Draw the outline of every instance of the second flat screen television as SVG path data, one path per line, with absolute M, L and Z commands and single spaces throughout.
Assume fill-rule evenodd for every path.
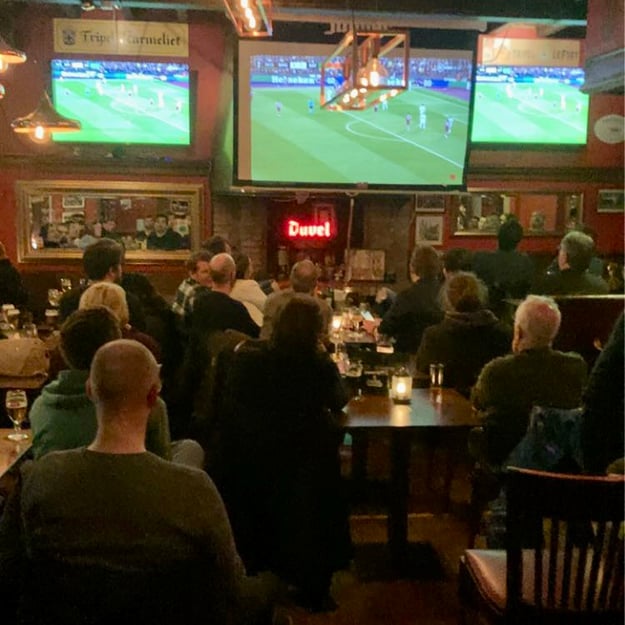
M 54 141 L 94 143 L 177 145 L 189 145 L 191 137 L 190 126 L 189 68 L 187 64 L 101 60 L 53 59 L 51 63 L 53 102 L 61 115 L 81 121 L 82 130 L 76 133 L 54 133 Z
M 471 50 L 410 50 L 410 88 L 389 101 L 387 106 L 372 107 L 362 111 L 338 111 L 319 107 L 321 67 L 324 60 L 333 53 L 335 45 L 242 41 L 239 45 L 238 72 L 236 84 L 235 175 L 237 184 L 380 189 L 438 188 L 455 189 L 464 187 L 470 115 L 473 55 Z M 394 60 L 385 58 L 381 59 L 392 73 Z

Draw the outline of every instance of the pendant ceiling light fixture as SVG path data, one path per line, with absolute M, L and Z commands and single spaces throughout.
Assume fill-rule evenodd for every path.
M 272 5 L 271 0 L 224 0 L 225 7 L 228 14 L 235 27 L 239 37 L 249 37 L 253 38 L 268 37 L 272 36 Z
M 52 133 L 63 133 L 81 131 L 81 125 L 79 121 L 70 119 L 61 115 L 55 110 L 47 92 L 45 91 L 37 108 L 27 116 L 15 119 L 11 124 L 11 128 L 18 134 L 27 134 L 31 140 L 37 143 L 45 143 L 50 140 Z
M 384 105 L 392 98 L 407 90 L 409 77 L 409 32 L 403 31 L 357 32 L 354 25 L 341 41 L 336 49 L 323 63 L 321 69 L 321 85 L 320 102 L 322 107 L 334 110 L 363 110 L 373 106 Z
M 16 49 L 11 46 L 0 36 L 0 72 L 6 71 L 11 64 L 18 64 L 26 62 L 27 57 L 25 53 Z

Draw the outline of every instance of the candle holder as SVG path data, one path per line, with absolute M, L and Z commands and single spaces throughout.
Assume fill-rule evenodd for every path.
M 401 367 L 391 376 L 391 385 L 390 389 L 391 393 L 391 397 L 395 403 L 410 403 L 412 395 L 412 377 L 405 367 Z

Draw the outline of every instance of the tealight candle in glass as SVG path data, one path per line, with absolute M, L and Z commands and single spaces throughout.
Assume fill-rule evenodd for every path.
M 411 401 L 412 391 L 412 377 L 408 371 L 403 367 L 392 375 L 391 382 L 391 396 L 394 401 L 400 403 L 408 403 Z

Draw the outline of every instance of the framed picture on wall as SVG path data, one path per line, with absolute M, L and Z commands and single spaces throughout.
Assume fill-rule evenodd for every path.
M 383 281 L 385 272 L 385 250 L 360 249 L 350 249 L 349 265 L 351 272 L 351 279 L 357 280 Z
M 415 244 L 443 245 L 443 235 L 444 219 L 443 215 L 417 214 L 415 222 Z
M 62 205 L 63 209 L 80 209 L 84 208 L 85 203 L 84 196 L 80 195 L 63 195 L 62 200 Z
M 598 195 L 597 212 L 602 213 L 621 213 L 625 211 L 625 193 L 623 190 L 611 189 L 606 190 L 599 190 Z
M 415 210 L 421 212 L 442 213 L 445 211 L 446 201 L 446 194 L 431 194 L 417 193 L 415 196 Z

